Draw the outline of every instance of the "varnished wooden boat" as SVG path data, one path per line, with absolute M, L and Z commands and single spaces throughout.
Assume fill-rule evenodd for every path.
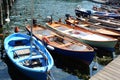
M 105 28 L 118 31 L 120 32 L 120 20 L 116 19 L 108 18 L 103 17 L 91 16 L 90 21 L 94 21 L 99 22 L 103 25 L 107 25 L 105 26 L 103 27 Z
M 94 33 L 97 33 L 106 35 L 111 36 L 116 38 L 120 37 L 120 32 L 115 31 L 108 29 L 104 28 L 105 26 L 99 24 L 102 24 L 98 22 L 94 22 L 92 21 L 86 20 L 83 18 L 80 19 L 79 17 L 79 20 L 74 18 L 68 18 L 70 19 L 66 19 L 65 22 L 70 25 L 74 25 L 81 28 L 91 31 Z
M 92 46 L 103 48 L 109 50 L 114 50 L 114 48 L 118 40 L 115 38 L 114 38 L 107 36 L 99 34 L 96 34 L 88 30 L 80 28 L 81 27 L 72 26 L 59 22 L 55 22 L 49 23 L 50 22 L 46 23 L 47 27 L 52 30 L 61 35 L 63 35 L 79 41 L 81 41 L 88 44 Z
M 73 59 L 77 59 L 82 61 L 88 64 L 90 64 L 94 57 L 94 55 L 95 53 L 93 48 L 86 44 L 72 40 L 72 39 L 58 35 L 55 33 L 51 31 L 40 25 L 36 25 L 38 26 L 34 26 L 33 29 L 33 34 L 38 40 L 43 41 L 44 45 L 50 50 L 54 51 L 54 52 L 62 54 L 66 56 L 72 57 Z M 30 26 L 26 26 L 26 28 L 29 33 L 31 32 L 30 30 Z

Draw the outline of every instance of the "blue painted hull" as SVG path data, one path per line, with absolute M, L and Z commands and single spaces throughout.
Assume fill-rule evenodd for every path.
M 88 10 L 84 11 L 78 10 L 76 8 L 75 13 L 77 17 L 81 17 L 80 16 L 86 17 L 92 15 L 94 15 L 104 17 L 109 17 L 117 19 L 120 19 L 120 15 L 115 13 L 109 13 L 96 11 Z
M 113 18 L 120 19 L 120 15 L 116 14 L 117 13 L 112 13 L 100 12 L 95 12 L 93 15 L 101 16 L 106 17 L 112 17 Z
M 15 33 L 13 34 L 12 34 L 5 38 L 4 43 L 5 50 L 7 54 L 7 55 L 12 62 L 16 67 L 17 68 L 24 74 L 29 77 L 33 79 L 34 80 L 47 80 L 47 72 L 51 70 L 50 69 L 53 67 L 53 63 L 54 64 L 52 56 L 50 54 L 40 41 L 37 41 L 34 37 L 32 41 L 38 46 L 39 46 L 39 50 L 41 50 L 45 56 L 46 56 L 48 60 L 46 61 L 44 57 L 42 55 L 35 47 L 36 46 L 31 46 L 33 47 L 29 46 L 32 44 L 30 44 L 31 40 L 30 36 L 29 36 L 25 34 Z M 30 49 L 32 48 L 32 51 L 36 53 L 34 53 L 35 55 L 32 54 L 33 55 L 29 54 L 26 58 L 25 55 L 22 59 L 20 56 L 17 56 L 17 58 L 15 58 L 15 54 L 18 54 L 15 51 L 19 50 Z M 24 65 L 25 61 L 32 61 L 37 60 L 38 58 L 38 62 L 42 65 L 40 67 L 40 65 L 36 67 L 34 67 L 30 65 L 28 66 L 29 65 Z M 22 46 L 19 46 L 17 45 L 21 43 L 25 45 L 21 47 Z M 31 53 L 31 51 L 29 52 Z M 15 47 L 16 46 L 18 47 Z
M 46 46 L 48 46 L 50 44 L 45 43 L 47 42 L 42 41 L 46 47 L 46 49 L 47 47 L 49 49 L 48 50 L 53 51 L 56 53 L 60 54 L 71 57 L 71 58 L 83 61 L 84 63 L 89 65 L 93 60 L 95 55 L 95 52 L 93 51 L 88 51 L 90 52 L 84 51 L 77 51 L 67 50 L 60 48 L 59 48 L 52 46 L 54 49 L 54 50 L 50 49 Z M 41 40 L 36 37 L 37 39 L 41 41 Z M 52 45 L 50 45 L 50 46 L 51 46 Z
M 89 52 L 83 51 L 79 52 L 81 51 L 75 51 L 67 50 L 55 47 L 54 48 L 54 52 L 59 53 L 57 54 L 61 54 L 67 56 L 68 56 L 74 59 L 80 60 L 86 64 L 88 64 L 88 65 L 93 61 L 95 54 L 95 52 L 93 51 Z M 46 48 L 47 46 L 48 45 L 50 44 L 46 44 Z M 52 49 L 51 51 L 53 51 Z M 50 50 L 50 49 L 49 48 L 49 50 Z

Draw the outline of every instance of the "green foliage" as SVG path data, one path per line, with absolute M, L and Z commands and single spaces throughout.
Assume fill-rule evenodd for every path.
M 113 60 L 112 58 L 107 56 L 104 56 L 101 58 L 98 57 L 97 59 L 99 64 L 104 65 L 106 65 Z

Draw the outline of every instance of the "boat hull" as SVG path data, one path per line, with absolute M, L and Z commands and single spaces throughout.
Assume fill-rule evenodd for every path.
M 47 78 L 47 73 L 52 67 L 54 63 L 53 60 L 52 56 L 50 54 L 40 41 L 37 41 L 34 37 L 33 41 L 36 45 L 40 47 L 42 51 L 45 51 L 45 55 L 47 55 L 48 61 L 48 63 L 46 64 L 44 59 L 42 58 L 44 57 L 39 57 L 41 55 L 36 52 L 38 55 L 34 56 L 29 55 L 26 57 L 20 58 L 20 55 L 18 58 L 18 55 L 16 59 L 15 56 L 17 53 L 14 51 L 25 49 L 30 49 L 30 45 L 29 41 L 30 43 L 29 39 L 30 41 L 30 36 L 29 36 L 25 34 L 17 33 L 13 33 L 15 34 L 12 34 L 5 38 L 4 44 L 6 53 L 7 53 L 8 58 L 9 58 L 15 67 L 25 75 L 34 80 L 41 80 L 39 79 L 44 80 L 48 79 Z M 37 59 L 39 58 L 40 61 L 41 59 L 41 63 L 43 66 L 36 68 L 29 67 L 22 64 L 27 60 L 33 60 Z M 18 44 L 22 42 L 27 43 L 27 44 L 19 48 L 19 45 L 16 49 L 16 47 L 13 47 L 14 43 L 16 44 L 16 42 L 13 41 L 17 41 L 16 40 L 20 42 L 18 43 L 17 44 Z M 28 41 L 23 41 L 26 40 Z
M 80 48 L 76 47 L 78 49 L 74 49 L 75 47 L 75 46 L 71 49 L 70 47 L 70 49 L 66 47 L 67 48 L 60 47 L 56 47 L 56 45 L 59 46 L 62 46 L 58 44 L 59 45 L 55 44 L 57 45 L 53 44 L 53 42 L 51 45 L 51 42 L 48 42 L 48 43 L 41 39 L 39 34 L 35 34 L 37 29 L 38 30 L 40 31 L 39 28 L 35 27 L 33 27 L 33 31 L 34 31 L 33 35 L 39 40 L 43 42 L 47 49 L 48 47 L 48 50 L 53 51 L 56 53 L 61 54 L 65 56 L 70 57 L 74 59 L 79 60 L 83 62 L 88 65 L 91 63 L 95 55 L 94 49 L 86 44 L 82 43 L 81 42 L 81 46 L 78 47 Z M 26 28 L 30 35 L 30 31 L 29 27 L 26 27 Z M 75 44 L 71 44 L 73 45 L 78 44 L 76 43 L 80 44 L 80 42 L 76 42 Z M 53 37 L 53 34 L 51 33 L 50 32 L 49 35 L 50 37 L 51 35 L 52 34 Z M 66 38 L 65 40 L 67 41 Z M 42 28 L 41 26 L 40 28 Z M 45 32 L 44 30 L 43 32 Z M 62 37 L 61 39 L 63 39 Z M 49 38 L 48 39 L 49 41 Z
M 14 64 L 16 63 L 12 61 L 13 65 L 22 73 L 26 76 L 30 78 L 30 79 L 37 80 L 47 80 L 47 75 L 48 77 L 47 72 L 38 72 L 40 71 L 35 72 L 31 70 L 24 70 L 26 69 L 19 67 L 21 66 Z
M 117 43 L 117 41 L 96 41 L 88 40 L 80 38 L 74 37 L 75 36 L 71 36 L 69 37 L 78 41 L 80 41 L 84 43 L 91 45 L 90 46 L 104 49 L 111 51 L 114 51 L 115 50 L 115 46 Z M 65 35 L 68 36 L 70 35 Z
M 54 50 L 48 49 L 48 50 L 56 52 L 56 53 L 64 55 L 70 57 L 74 59 L 79 60 L 83 62 L 88 65 L 93 61 L 95 54 L 95 52 L 93 51 L 89 52 L 83 51 L 84 52 L 74 51 L 61 49 L 53 46 L 51 47 L 54 47 Z M 46 48 L 48 45 L 50 44 L 46 44 Z
M 103 19 L 98 18 L 100 17 L 91 16 L 90 21 L 96 22 L 100 22 L 101 24 L 106 25 L 102 28 L 110 29 L 111 30 L 120 32 L 120 27 L 119 29 L 120 25 L 119 20 L 114 20 L 114 18 L 112 22 L 109 18 L 105 20 Z M 118 21 L 118 22 L 117 23 L 117 21 Z
M 78 18 L 83 17 L 88 17 L 88 18 L 92 15 L 98 16 L 101 17 L 108 17 L 118 19 L 120 19 L 120 14 L 114 13 L 116 12 L 111 12 L 99 11 L 91 10 L 83 9 L 78 6 L 75 10 L 75 13 Z
M 50 25 L 48 23 L 46 24 L 48 28 L 63 36 L 67 36 L 68 37 L 76 40 L 79 41 L 83 42 L 92 46 L 96 47 L 100 48 L 98 47 L 105 49 L 112 50 L 113 51 L 115 47 L 115 46 L 117 43 L 117 39 L 113 40 L 106 41 L 102 41 L 98 40 L 99 41 L 85 39 L 83 38 L 78 37 L 71 34 L 67 34 L 67 33 L 61 31 L 54 28 Z M 92 39 L 92 38 L 91 37 L 91 39 Z
M 102 12 L 96 11 L 98 12 L 93 13 L 93 15 L 101 17 L 109 17 L 117 19 L 120 19 L 120 15 L 115 13 L 110 13 Z
M 109 2 L 109 0 L 92 0 L 93 2 L 100 3 L 104 4 Z
M 76 25 L 74 26 L 79 27 L 90 31 L 94 33 L 101 34 L 109 36 L 116 38 L 120 37 L 120 33 L 119 32 L 108 29 L 104 28 L 107 26 L 100 25 L 99 22 L 98 24 L 96 20 L 95 22 L 91 20 L 85 21 L 84 22 L 85 19 L 84 18 L 80 19 L 74 19 L 70 18 L 68 21 L 67 19 L 65 20 L 66 24 L 71 25 Z
M 114 51 L 115 50 L 115 46 L 117 42 L 115 41 L 108 41 L 110 42 L 103 41 L 95 42 L 97 41 L 92 41 L 81 39 L 79 38 L 80 41 L 90 45 L 94 47 L 96 47 L 106 49 L 110 51 Z

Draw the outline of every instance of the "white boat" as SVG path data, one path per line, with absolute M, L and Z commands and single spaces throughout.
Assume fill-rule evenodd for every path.
M 109 0 L 91 0 L 98 3 L 103 3 L 104 4 L 109 2 Z
M 63 23 L 57 22 L 54 22 L 50 23 L 46 23 L 47 27 L 57 33 L 61 35 L 66 36 L 79 41 L 86 43 L 92 46 L 102 48 L 113 51 L 118 40 L 115 38 L 114 38 L 100 34 L 92 33 L 91 31 L 83 29 L 79 27 L 71 26 Z

